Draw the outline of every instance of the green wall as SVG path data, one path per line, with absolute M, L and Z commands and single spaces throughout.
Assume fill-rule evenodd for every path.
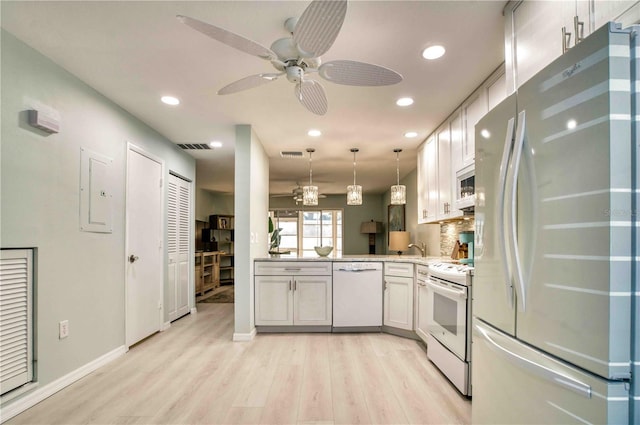
M 1 105 L 2 109 L 0 181 L 1 200 L 0 243 L 2 248 L 37 248 L 35 299 L 37 379 L 41 387 L 54 381 L 125 345 L 125 207 L 126 151 L 129 141 L 165 161 L 165 182 L 171 171 L 189 179 L 195 179 L 195 161 L 171 142 L 87 85 L 4 30 L 1 35 Z M 109 176 L 112 187 L 112 233 L 81 233 L 79 223 L 80 147 L 86 148 L 113 159 Z M 39 104 L 46 105 L 60 112 L 61 131 L 50 135 L 27 125 L 27 111 Z M 62 320 L 69 320 L 70 336 L 64 340 L 58 339 L 58 322 Z

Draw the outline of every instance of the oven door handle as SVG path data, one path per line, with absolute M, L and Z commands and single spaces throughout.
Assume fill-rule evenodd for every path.
M 449 297 L 453 297 L 462 299 L 466 299 L 467 295 L 465 290 L 458 290 L 452 289 L 448 287 L 444 287 L 438 284 L 434 283 L 430 280 L 427 284 L 433 291 Z

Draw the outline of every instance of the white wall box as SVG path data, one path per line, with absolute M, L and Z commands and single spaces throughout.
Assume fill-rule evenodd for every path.
M 113 233 L 112 222 L 112 196 L 111 181 L 113 181 L 111 174 L 112 159 L 100 154 L 85 148 L 81 148 L 80 198 L 80 229 L 85 232 L 108 233 Z
M 29 249 L 0 250 L 0 298 L 2 302 L 0 306 L 0 353 L 0 393 L 4 394 L 33 380 L 33 325 L 32 301 L 33 287 L 33 251 Z
M 410 263 L 385 262 L 384 269 L 384 279 L 385 283 L 384 296 L 384 308 L 383 325 L 393 328 L 401 329 L 409 331 L 413 331 L 413 317 L 414 283 L 413 274 L 414 265 Z
M 332 289 L 331 262 L 255 262 L 255 320 L 256 326 L 332 326 Z

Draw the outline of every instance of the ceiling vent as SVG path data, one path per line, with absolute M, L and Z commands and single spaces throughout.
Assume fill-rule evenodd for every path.
M 282 151 L 281 150 L 280 155 L 282 158 L 302 158 L 304 157 L 303 152 L 299 151 Z
M 211 147 L 207 144 L 178 144 L 178 146 L 184 150 L 211 150 Z

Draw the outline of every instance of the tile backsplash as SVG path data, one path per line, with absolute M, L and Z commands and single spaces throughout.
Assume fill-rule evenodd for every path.
M 455 244 L 459 239 L 458 234 L 463 231 L 474 231 L 475 221 L 473 217 L 469 217 L 469 219 L 462 219 L 457 221 L 447 222 L 440 224 L 440 255 L 448 257 L 450 256 L 454 248 Z

